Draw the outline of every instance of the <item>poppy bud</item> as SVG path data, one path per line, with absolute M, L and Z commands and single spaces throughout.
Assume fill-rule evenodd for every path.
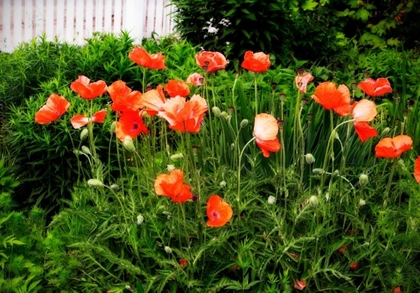
M 391 130 L 389 127 L 386 127 L 382 132 L 382 134 L 380 135 L 384 136 L 388 134 Z
M 81 149 L 81 150 L 83 153 L 91 155 L 90 149 L 86 146 L 82 146 Z
M 133 141 L 131 137 L 127 135 L 124 139 L 124 140 L 123 144 L 124 148 L 130 152 L 135 152 L 136 150 L 135 145 L 134 147 Z
M 369 182 L 368 175 L 364 174 L 361 174 L 359 177 L 359 183 L 361 187 L 362 185 L 362 187 L 366 185 Z
M 276 203 L 276 197 L 272 196 L 269 196 L 267 200 L 268 204 L 272 205 Z
M 318 205 L 319 201 L 317 197 L 318 196 L 312 195 L 309 199 L 309 204 L 310 202 L 311 206 L 316 207 Z
M 168 246 L 165 246 L 164 249 L 166 253 L 171 254 L 172 253 L 172 249 Z
M 243 128 L 247 126 L 249 122 L 248 119 L 243 119 L 240 123 L 240 127 Z
M 311 164 L 315 162 L 315 160 L 314 156 L 310 153 L 309 153 L 305 155 L 305 159 L 308 164 Z
M 316 168 L 311 171 L 315 174 L 323 174 L 324 172 L 325 171 L 321 168 Z
M 175 160 L 182 159 L 183 158 L 183 154 L 181 153 L 177 153 L 179 154 L 175 154 L 170 157 L 171 160 Z
M 110 130 L 111 134 L 115 132 L 116 125 L 116 121 L 112 122 L 112 123 L 110 127 Z
M 216 117 L 219 117 L 221 115 L 221 111 L 219 107 L 215 106 L 213 108 L 212 106 L 212 111 Z
M 74 149 L 73 152 L 76 156 L 78 156 L 82 154 L 82 152 L 78 150 Z
M 176 169 L 175 166 L 170 164 L 171 165 L 167 165 L 167 170 L 170 172 L 174 171 Z
M 99 180 L 97 179 L 89 179 L 87 182 L 89 186 L 102 187 L 105 185 Z
M 88 134 L 88 130 L 89 129 L 85 128 L 81 131 L 80 136 L 80 140 L 83 141 L 87 138 Z
M 226 111 L 222 111 L 220 114 L 221 117 L 227 120 L 228 120 L 229 116 L 229 115 Z
M 119 186 L 117 184 L 113 184 L 109 187 L 114 191 L 118 191 L 119 190 Z
M 137 217 L 137 225 L 141 225 L 144 221 L 144 218 L 140 213 Z

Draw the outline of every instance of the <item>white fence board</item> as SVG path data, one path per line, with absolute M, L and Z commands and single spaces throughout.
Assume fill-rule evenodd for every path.
M 29 41 L 35 37 L 45 33 L 48 40 L 53 40 L 56 36 L 61 41 L 82 44 L 84 39 L 92 36 L 93 32 L 110 33 L 119 33 L 123 30 L 128 31 L 137 44 L 142 38 L 151 36 L 153 31 L 162 36 L 172 33 L 174 24 L 171 16 L 172 8 L 167 6 L 170 0 L 0 0 L 0 50 L 10 52 L 21 42 Z

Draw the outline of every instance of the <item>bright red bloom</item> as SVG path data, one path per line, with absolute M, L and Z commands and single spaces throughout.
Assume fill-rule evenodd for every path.
M 384 95 L 388 93 L 392 93 L 392 89 L 390 84 L 387 78 L 378 78 L 375 82 L 375 80 L 371 78 L 368 78 L 358 84 L 358 87 L 369 96 L 376 97 Z
M 179 262 L 180 266 L 183 267 L 187 266 L 187 262 L 188 263 L 186 259 L 180 259 Z
M 414 176 L 417 182 L 420 183 L 420 156 L 415 160 L 414 175 Z
M 204 83 L 204 77 L 198 73 L 194 73 L 190 75 L 189 75 L 186 81 L 188 83 L 194 84 L 192 85 L 199 87 L 197 86 L 202 86 Z
M 184 176 L 183 172 L 179 169 L 175 169 L 169 174 L 162 174 L 158 175 L 155 181 L 154 186 L 156 194 L 158 195 L 170 197 L 173 201 L 178 203 L 182 203 L 188 200 L 192 199 L 192 194 L 189 186 L 183 183 Z
M 354 124 L 355 130 L 358 136 L 362 142 L 364 142 L 368 140 L 370 138 L 372 138 L 377 136 L 377 131 L 374 127 L 370 126 L 367 122 L 355 122 Z
M 314 78 L 311 73 L 305 72 L 301 74 L 298 74 L 295 78 L 295 83 L 297 87 L 301 93 L 306 93 L 307 84 L 314 79 Z
M 125 82 L 120 80 L 111 84 L 107 89 L 112 101 L 111 109 L 117 112 L 121 111 L 125 111 L 129 110 L 136 111 L 143 107 L 142 98 L 142 94 L 138 91 L 133 91 L 127 86 Z
M 88 124 L 89 120 L 89 118 L 81 114 L 77 114 L 70 119 L 71 123 L 74 129 L 78 129 Z M 93 115 L 91 119 L 92 123 L 104 123 L 104 122 L 107 112 L 106 110 L 100 110 Z
M 375 103 L 365 99 L 363 99 L 358 102 L 353 103 L 352 108 L 352 114 L 354 121 L 355 119 L 354 126 L 357 134 L 362 142 L 365 142 L 369 138 L 377 136 L 377 132 L 375 128 L 369 125 L 367 122 L 373 120 L 377 113 Z
M 398 286 L 390 290 L 392 293 L 401 293 L 402 291 L 400 286 Z
M 261 113 L 263 114 L 258 114 L 255 118 L 253 134 L 256 139 L 256 143 L 262 151 L 264 157 L 269 157 L 270 152 L 276 152 L 280 150 L 280 145 L 279 141 L 277 137 L 278 131 L 278 126 L 277 121 L 271 114 Z
M 205 112 L 209 109 L 206 101 L 202 97 L 198 95 L 194 95 L 188 102 L 186 99 L 179 96 L 168 100 L 161 106 L 163 110 L 158 113 L 159 116 L 165 118 L 168 122 L 171 129 L 183 132 L 188 132 L 195 133 L 200 130 L 201 122 L 203 121 Z
M 412 149 L 412 144 L 413 142 L 410 136 L 404 135 L 399 135 L 393 138 L 384 138 L 376 145 L 375 149 L 376 157 L 381 158 L 395 158 L 400 156 L 404 152 L 408 150 Z
M 293 286 L 293 288 L 297 290 L 302 291 L 306 288 L 306 282 L 300 280 L 296 280 Z
M 175 80 L 169 80 L 167 84 L 164 88 L 164 89 L 168 94 L 171 98 L 177 96 L 184 97 L 184 98 L 190 94 L 190 90 L 188 85 L 186 82 Z
M 356 270 L 358 266 L 359 262 L 357 261 L 353 263 L 348 267 L 352 270 Z
M 222 69 L 224 69 L 228 63 L 224 55 L 218 52 L 204 51 L 201 52 L 195 56 L 197 64 L 208 72 L 213 72 Z
M 342 116 L 346 116 L 351 113 L 350 96 L 350 92 L 347 86 L 341 84 L 337 89 L 335 84 L 331 82 L 323 82 L 317 86 L 316 90 L 312 98 L 318 103 L 322 105 L 325 109 L 330 110 L 334 110 L 338 115 Z
M 78 94 L 83 98 L 88 100 L 93 99 L 103 94 L 107 90 L 107 86 L 105 82 L 102 80 L 100 80 L 96 82 L 91 83 L 89 78 L 85 76 L 79 76 L 78 79 L 71 84 L 71 89 Z
M 46 104 L 35 114 L 35 122 L 42 124 L 46 124 L 55 121 L 67 111 L 71 104 L 63 97 L 56 94 L 52 94 L 47 100 Z
M 126 136 L 133 138 L 137 137 L 139 134 L 143 133 L 147 134 L 149 132 L 142 119 L 140 111 L 124 111 L 119 118 L 119 120 L 117 121 L 115 130 L 117 138 L 122 141 L 124 141 Z
M 253 53 L 252 51 L 246 51 L 244 56 L 244 60 L 241 65 L 242 67 L 243 68 L 253 72 L 266 72 L 271 65 L 271 63 L 269 59 L 269 55 L 266 54 L 262 52 Z
M 165 69 L 165 65 L 164 63 L 165 55 L 164 57 L 161 53 L 153 54 L 148 54 L 146 50 L 144 48 L 140 47 L 135 47 L 129 54 L 129 59 L 130 59 L 134 62 L 140 66 L 142 66 L 149 69 Z
M 159 85 L 156 90 L 150 90 L 143 94 L 142 98 L 142 102 L 145 107 L 145 111 L 150 115 L 153 116 L 157 114 L 159 113 L 157 112 L 163 111 L 163 110 L 162 106 L 165 104 L 166 100 L 162 87 Z
M 208 219 L 207 224 L 208 227 L 221 227 L 228 223 L 233 215 L 233 211 L 231 206 L 227 203 L 223 201 L 221 197 L 217 195 L 213 195 L 208 198 L 207 204 L 207 215 Z

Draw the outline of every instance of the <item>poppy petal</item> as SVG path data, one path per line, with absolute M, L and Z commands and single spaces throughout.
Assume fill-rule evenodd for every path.
M 371 126 L 366 122 L 355 122 L 354 124 L 355 130 L 358 136 L 362 142 L 364 142 L 370 138 L 376 137 L 377 136 L 377 132 L 375 128 Z
M 95 113 L 92 117 L 92 122 L 99 123 L 104 123 L 105 118 L 107 114 L 107 111 L 103 109 L 104 110 L 101 110 Z
M 81 114 L 76 114 L 76 115 L 72 117 L 70 121 L 74 129 L 78 129 L 88 124 L 89 120 L 88 118 Z
M 414 176 L 417 182 L 420 183 L 420 155 L 415 161 L 415 163 Z

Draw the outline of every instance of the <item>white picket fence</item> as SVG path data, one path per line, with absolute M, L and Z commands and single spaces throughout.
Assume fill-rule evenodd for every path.
M 0 0 L 0 51 L 11 52 L 19 43 L 29 41 L 45 32 L 48 40 L 53 40 L 56 35 L 60 41 L 78 44 L 83 44 L 85 38 L 91 37 L 93 32 L 118 33 L 122 30 L 128 31 L 137 44 L 144 37 L 150 37 L 154 31 L 159 36 L 172 34 L 174 25 L 172 14 L 174 9 L 169 0 Z

